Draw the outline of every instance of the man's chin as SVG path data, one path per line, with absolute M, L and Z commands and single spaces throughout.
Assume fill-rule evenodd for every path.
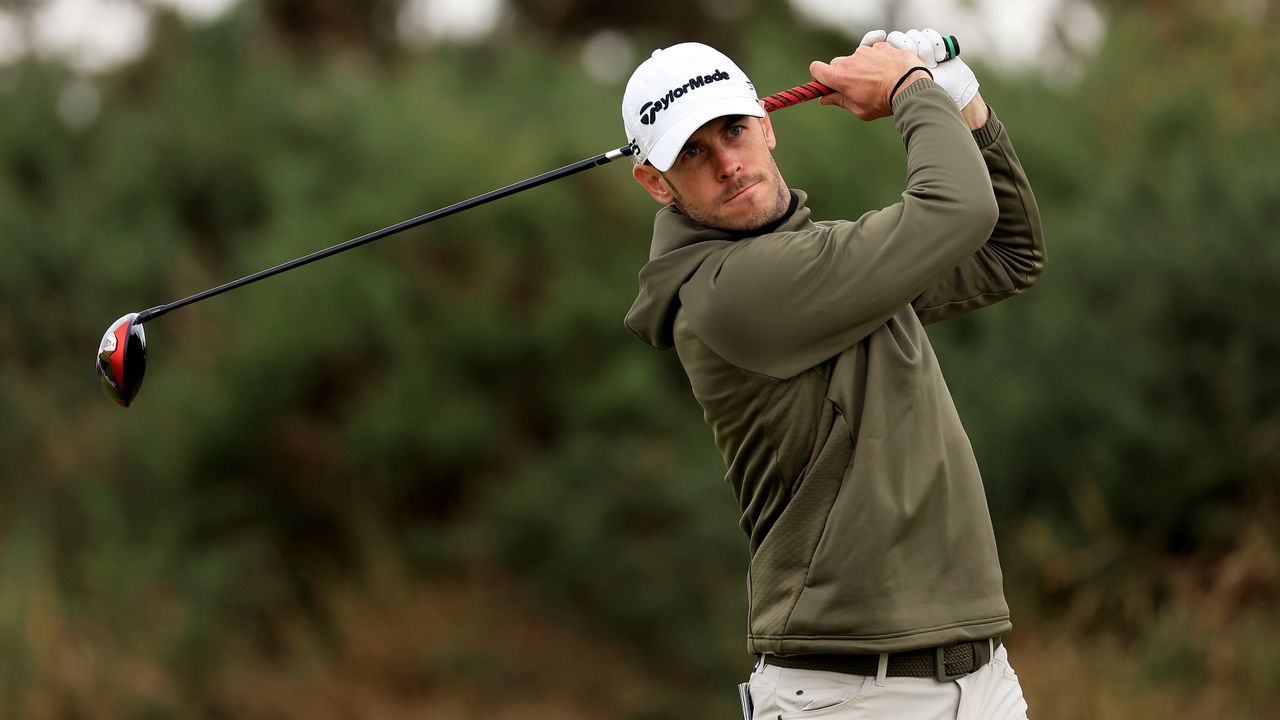
M 767 210 L 762 209 L 757 213 L 739 223 L 739 227 L 723 228 L 737 232 L 751 232 L 763 229 L 776 223 L 784 217 L 790 204 L 780 201 L 774 207 Z
M 676 209 L 704 227 L 736 233 L 747 233 L 762 229 L 776 222 L 784 216 L 789 206 L 789 193 L 778 194 L 774 207 L 767 210 L 762 207 L 744 217 L 739 213 L 733 213 L 734 217 L 725 217 L 726 213 L 713 217 L 704 216 L 701 212 L 692 211 L 678 202 L 674 202 Z

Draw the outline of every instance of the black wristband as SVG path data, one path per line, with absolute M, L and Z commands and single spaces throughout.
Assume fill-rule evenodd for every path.
M 929 69 L 923 66 L 915 66 L 902 75 L 895 85 L 889 96 L 889 107 L 892 108 L 892 102 L 899 89 L 911 74 L 912 74 L 918 70 L 924 71 L 932 80 L 933 76 Z

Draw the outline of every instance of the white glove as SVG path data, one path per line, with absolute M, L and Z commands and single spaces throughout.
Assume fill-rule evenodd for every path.
M 979 90 L 979 84 L 972 70 L 958 57 L 946 61 L 947 49 L 941 34 L 932 29 L 919 30 L 913 29 L 906 32 L 875 30 L 864 35 L 860 45 L 871 45 L 877 42 L 886 41 L 917 56 L 923 66 L 929 68 L 935 82 L 947 92 L 961 109 L 968 105 Z

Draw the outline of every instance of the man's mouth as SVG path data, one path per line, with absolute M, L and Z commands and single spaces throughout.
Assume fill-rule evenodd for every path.
M 754 187 L 761 181 L 757 180 L 748 183 L 725 199 L 722 204 L 728 204 Z

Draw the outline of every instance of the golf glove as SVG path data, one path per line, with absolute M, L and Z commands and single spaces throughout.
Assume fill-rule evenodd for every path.
M 958 57 L 943 61 L 947 55 L 946 46 L 940 33 L 932 29 L 917 30 L 913 29 L 906 32 L 877 30 L 871 31 L 864 35 L 860 44 L 869 46 L 884 40 L 899 48 L 915 54 L 932 73 L 934 81 L 948 93 L 959 108 L 963 109 L 979 91 L 979 84 L 972 70 Z

